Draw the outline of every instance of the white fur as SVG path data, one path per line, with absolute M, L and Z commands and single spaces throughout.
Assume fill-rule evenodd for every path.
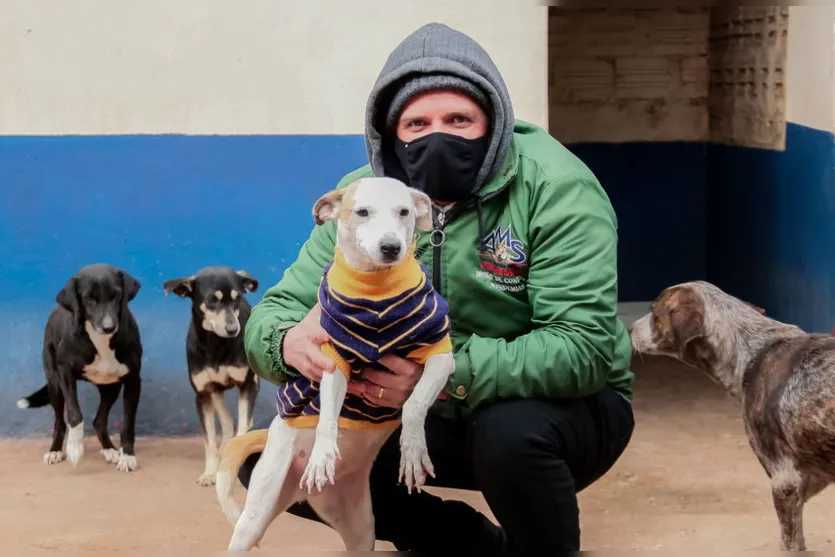
M 135 455 L 128 455 L 122 452 L 121 448 L 117 465 L 117 470 L 124 472 L 128 472 L 135 471 L 138 467 L 137 460 Z
M 128 373 L 128 368 L 117 360 L 114 352 L 109 345 L 113 334 L 105 334 L 98 332 L 88 320 L 85 324 L 85 329 L 96 350 L 94 361 L 83 368 L 84 376 L 91 382 L 97 385 L 103 385 L 117 383 Z
M 84 454 L 84 422 L 80 421 L 75 427 L 70 426 L 67 437 L 66 448 L 66 454 L 69 461 L 75 466 Z
M 100 453 L 108 463 L 115 464 L 119 462 L 121 452 L 114 448 L 110 449 L 101 449 Z
M 408 253 L 408 248 L 413 239 L 416 226 L 424 230 L 431 229 L 431 202 L 426 194 L 409 187 L 394 178 L 362 178 L 352 185 L 351 207 L 344 207 L 349 214 L 347 219 L 337 220 L 337 245 L 344 255 L 349 265 L 357 269 L 366 271 L 388 267 L 399 263 Z M 347 200 L 344 196 L 327 204 L 318 215 L 323 221 L 336 220 Z M 380 247 L 386 244 L 396 244 L 400 249 L 398 256 L 392 260 L 385 260 Z M 357 216 L 356 211 L 367 210 L 368 216 Z M 407 210 L 409 214 L 402 215 L 402 210 Z
M 65 460 L 65 454 L 61 451 L 54 451 L 50 452 L 47 452 L 44 456 L 43 460 L 45 465 L 51 465 L 56 464 Z
M 320 417 L 316 428 L 294 429 L 277 417 L 271 423 L 265 448 L 252 473 L 243 513 L 238 512 L 229 501 L 220 500 L 226 516 L 237 521 L 228 551 L 248 551 L 259 542 L 273 519 L 295 502 L 306 499 L 313 509 L 340 534 L 348 551 L 373 551 L 375 539 L 369 484 L 370 471 L 377 454 L 393 431 L 389 429 L 358 429 L 338 430 L 338 420 L 347 389 L 347 380 L 340 371 L 324 374 L 320 386 Z M 348 214 L 348 222 L 338 221 L 337 243 L 348 264 L 359 270 L 374 271 L 396 263 L 407 256 L 416 221 L 422 229 L 431 229 L 431 204 L 426 195 L 390 178 L 364 178 L 354 184 L 352 212 L 361 207 L 369 210 L 368 218 Z M 432 356 L 426 363 L 423 374 L 403 408 L 403 433 L 400 440 L 402 453 L 400 476 L 406 480 L 409 489 L 423 487 L 427 473 L 434 476 L 434 471 L 427 451 L 424 426 L 429 407 L 437 398 L 455 368 L 452 353 Z M 342 200 L 331 193 L 317 201 L 316 217 L 321 221 L 334 220 L 340 213 Z M 396 262 L 383 261 L 379 247 L 384 242 L 400 242 L 401 250 Z M 407 217 L 399 214 L 403 207 L 410 209 Z
M 19 399 L 16 404 L 19 409 L 25 409 L 29 408 L 30 405 L 28 401 L 29 400 L 23 399 Z
M 403 417 L 400 443 L 401 447 L 401 461 L 399 475 L 400 482 L 405 480 L 409 494 L 414 486 L 419 492 L 425 483 L 427 473 L 434 477 L 434 470 L 428 452 L 425 435 L 425 420 L 431 405 L 436 400 L 454 369 L 453 355 L 448 353 L 431 356 L 425 364 L 423 373 L 413 391 L 403 406 Z
M 336 460 L 340 457 L 337 440 L 338 434 L 338 420 L 347 390 L 347 379 L 339 370 L 325 373 L 320 384 L 320 397 L 321 405 L 320 416 L 317 424 L 315 441 L 304 473 L 300 482 L 300 488 L 304 489 L 306 484 L 308 493 L 311 493 L 314 485 L 320 492 L 328 480 L 335 484 L 335 472 Z

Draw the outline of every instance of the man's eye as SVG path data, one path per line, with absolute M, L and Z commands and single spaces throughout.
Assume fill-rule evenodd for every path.
M 357 209 L 355 212 L 356 215 L 360 217 L 367 217 L 369 214 L 368 210 L 364 208 L 360 208 L 362 209 Z

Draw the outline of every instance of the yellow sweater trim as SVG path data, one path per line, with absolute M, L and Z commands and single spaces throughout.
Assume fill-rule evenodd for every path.
M 348 266 L 338 246 L 335 250 L 333 263 L 328 271 L 327 277 L 330 287 L 344 297 L 357 298 L 372 301 L 379 301 L 394 297 L 416 287 L 426 278 L 415 255 L 416 243 L 411 243 L 407 254 L 402 261 L 393 267 L 372 271 L 360 271 Z
M 435 355 L 452 352 L 453 348 L 449 333 L 441 340 L 434 344 L 419 347 L 407 354 L 405 358 L 411 360 L 423 366 L 429 358 Z
M 340 416 L 338 419 L 338 428 L 343 429 L 395 429 L 400 426 L 401 419 L 393 419 L 378 423 L 348 419 Z M 320 416 L 316 415 L 303 415 L 284 419 L 285 423 L 295 428 L 312 428 L 317 426 Z
M 336 350 L 330 342 L 321 345 L 321 351 L 335 363 L 337 369 L 343 373 L 348 381 L 350 381 L 352 376 L 352 367 Z

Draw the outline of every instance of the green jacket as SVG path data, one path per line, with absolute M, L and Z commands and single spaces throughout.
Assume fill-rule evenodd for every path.
M 539 127 L 517 120 L 513 142 L 502 171 L 481 189 L 481 223 L 475 207 L 453 208 L 443 224 L 436 222 L 436 229 L 443 229 L 443 244 L 433 248 L 429 239 L 441 240 L 441 233 L 420 233 L 416 253 L 429 269 L 436 287 L 449 303 L 456 369 L 448 385 L 449 400 L 436 402 L 432 412 L 454 419 L 466 416 L 475 406 L 510 397 L 572 398 L 594 393 L 609 384 L 631 402 L 633 374 L 630 370 L 631 344 L 626 330 L 617 313 L 617 222 L 611 203 L 593 174 L 579 159 Z M 316 226 L 294 263 L 254 307 L 245 331 L 245 345 L 251 366 L 258 375 L 277 384 L 298 372 L 285 365 L 280 354 L 284 332 L 302 319 L 317 301 L 317 288 L 323 269 L 332 257 L 335 243 L 335 223 Z M 367 165 L 345 176 L 336 187 L 344 187 L 359 177 L 373 175 Z M 484 242 L 478 242 L 481 228 Z

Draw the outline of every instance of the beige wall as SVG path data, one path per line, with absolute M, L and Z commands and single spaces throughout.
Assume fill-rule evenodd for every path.
M 705 140 L 756 147 L 780 149 L 784 148 L 786 121 L 826 130 L 835 128 L 835 6 L 746 6 L 711 10 L 693 7 L 553 9 L 550 16 L 549 45 L 550 130 L 558 138 L 567 142 L 596 142 Z
M 0 134 L 113 134 L 136 133 L 273 134 L 362 134 L 365 99 L 387 55 L 406 35 L 425 22 L 440 21 L 470 34 L 491 54 L 508 84 L 518 117 L 545 126 L 547 122 L 547 8 L 532 0 L 510 4 L 505 0 L 399 0 L 393 3 L 376 0 L 320 0 L 308 2 L 281 0 L 229 0 L 115 2 L 106 0 L 5 0 L 0 18 L 0 67 L 3 96 L 0 102 Z
M 708 136 L 707 96 L 708 92 L 708 67 L 707 63 L 709 16 L 708 8 L 669 7 L 665 8 L 594 8 L 575 10 L 551 9 L 549 41 L 550 49 L 550 129 L 557 138 L 566 142 L 596 142 L 706 140 Z
M 835 81 L 833 77 L 833 57 L 835 45 L 835 34 L 832 29 L 835 24 L 835 6 L 791 6 L 790 11 L 787 75 L 788 102 L 787 111 L 789 121 L 818 129 L 833 130 L 835 117 L 832 106 L 835 101 Z

